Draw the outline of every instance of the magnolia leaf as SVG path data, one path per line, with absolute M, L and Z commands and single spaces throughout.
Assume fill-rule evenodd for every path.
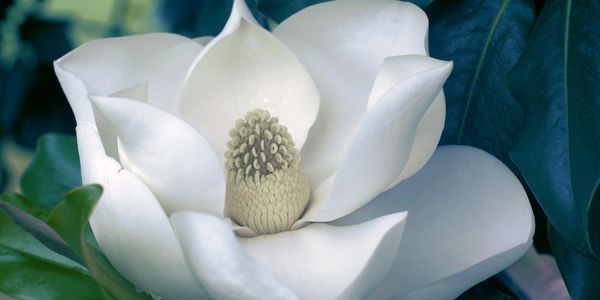
M 80 264 L 83 264 L 81 260 L 69 247 L 56 232 L 49 227 L 46 223 L 28 214 L 10 203 L 12 199 L 21 199 L 20 201 L 25 202 L 21 196 L 13 194 L 8 194 L 4 195 L 0 195 L 0 207 L 13 222 L 22 228 L 51 250 L 68 258 Z
M 12 205 L 24 212 L 36 218 L 41 220 L 45 220 L 49 214 L 49 210 L 45 208 L 39 206 L 33 203 L 20 194 L 14 193 L 7 193 L 0 195 L 0 201 L 3 201 Z
M 8 182 L 8 178 L 6 170 L 4 169 L 5 164 L 3 160 L 2 156 L 0 156 L 0 191 L 3 191 Z
M 529 45 L 509 76 L 509 85 L 514 95 L 523 105 L 526 111 L 526 122 L 523 135 L 511 152 L 511 156 L 548 217 L 549 222 L 571 247 L 585 255 L 600 257 L 600 193 L 597 188 L 600 181 L 600 114 L 600 56 L 598 52 L 600 45 L 600 2 L 591 0 L 549 0 L 544 7 L 530 38 Z M 558 259 L 558 265 L 565 265 Z
M 22 190 L 27 199 L 36 205 L 48 209 L 54 208 L 62 199 L 62 194 L 73 188 L 81 185 L 79 159 L 75 137 L 59 134 L 47 134 L 39 138 L 34 158 L 31 163 L 22 176 L 20 182 Z
M 117 299 L 148 299 L 146 295 L 136 292 L 133 286 L 117 272 L 99 250 L 89 244 L 86 233 L 89 229 L 89 225 L 88 220 L 96 203 L 102 194 L 102 188 L 98 185 L 89 185 L 71 191 L 64 195 L 64 199 L 50 214 L 48 218 L 48 223 L 77 254 L 82 258 L 93 277 Z
M 83 267 L 66 258 L 51 251 L 21 228 L 15 224 L 11 220 L 4 212 L 0 210 L 0 293 L 19 299 L 57 299 L 103 299 L 103 294 L 101 290 Z
M 575 250 L 570 247 L 568 242 L 551 226 L 549 226 L 549 239 L 560 270 L 570 295 L 574 299 L 599 299 L 600 297 L 600 266 L 600 260 L 580 254 Z
M 494 155 L 510 166 L 512 162 L 507 154 L 520 136 L 523 119 L 522 108 L 509 92 L 506 78 L 509 71 L 517 61 L 527 43 L 528 34 L 535 20 L 535 8 L 532 1 L 524 0 L 483 1 L 477 0 L 462 0 L 458 1 L 438 0 L 426 9 L 431 22 L 429 38 L 431 56 L 440 59 L 454 61 L 454 69 L 444 87 L 447 104 L 447 114 L 445 126 L 440 144 L 461 144 L 470 145 L 484 150 Z

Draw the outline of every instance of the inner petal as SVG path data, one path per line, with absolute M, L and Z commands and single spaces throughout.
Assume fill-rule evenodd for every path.
M 238 14 L 232 12 L 231 18 L 223 32 L 212 40 L 196 60 L 186 79 L 180 107 L 182 117 L 209 139 L 219 153 L 224 153 L 226 149 L 227 132 L 238 117 L 253 109 L 264 108 L 278 115 L 294 136 L 297 146 L 301 147 L 316 117 L 319 107 L 319 93 L 307 71 L 291 52 L 268 32 L 243 18 Z
M 318 117 L 307 139 L 306 146 L 302 148 L 302 165 L 314 189 L 335 171 L 341 163 L 341 153 L 349 144 L 353 133 L 367 109 L 367 101 L 372 85 L 385 58 L 398 55 L 415 54 L 425 55 L 428 20 L 424 12 L 414 4 L 401 1 L 379 0 L 347 0 L 345 1 L 331 1 L 308 7 L 287 19 L 274 30 L 274 34 L 296 54 L 313 77 L 320 90 L 322 99 Z

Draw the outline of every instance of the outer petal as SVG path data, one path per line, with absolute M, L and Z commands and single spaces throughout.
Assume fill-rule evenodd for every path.
M 168 214 L 180 210 L 191 210 L 205 212 L 219 216 L 223 215 L 225 187 L 225 180 L 223 168 L 209 142 L 193 128 L 183 121 L 172 115 L 144 103 L 122 98 L 100 97 L 92 97 L 95 106 L 111 123 L 117 129 L 118 135 L 119 157 L 124 167 L 138 176 L 154 193 Z
M 310 205 L 302 221 L 328 221 L 336 219 L 354 211 L 384 191 L 404 169 L 408 162 L 417 130 L 422 118 L 441 89 L 452 68 L 452 63 L 433 59 L 426 56 L 409 55 L 390 58 L 397 68 L 407 76 L 383 94 L 366 115 L 359 125 L 348 147 L 338 170 L 316 188 L 312 196 Z
M 203 290 L 194 279 L 186 263 L 173 231 L 165 214 L 148 188 L 128 171 L 121 169 L 118 163 L 104 154 L 99 136 L 95 128 L 82 124 L 77 127 L 77 137 L 82 169 L 82 180 L 84 184 L 99 183 L 104 187 L 104 192 L 90 220 L 91 227 L 103 251 L 117 270 L 141 289 L 166 297 L 177 299 L 196 299 L 205 296 Z
M 396 296 L 406 299 L 452 299 L 471 286 L 505 268 L 520 257 L 530 246 L 534 224 L 532 212 L 526 194 L 517 178 L 500 161 L 480 150 L 464 146 L 445 146 L 439 148 L 423 169 L 354 213 L 339 220 L 335 224 L 354 224 L 395 211 L 408 211 L 410 215 L 404 238 L 392 267 L 386 278 L 372 295 L 370 299 L 384 299 Z
M 229 20 L 223 31 L 206 46 L 195 62 L 187 77 L 181 103 L 181 111 L 184 119 L 194 126 L 211 141 L 221 159 L 225 152 L 228 132 L 234 125 L 236 119 L 243 118 L 248 111 L 258 108 L 267 109 L 281 120 L 281 124 L 287 126 L 298 148 L 302 146 L 310 128 L 315 120 L 319 106 L 319 96 L 318 91 L 307 71 L 291 52 L 268 32 L 248 19 L 238 11 L 247 8 L 242 0 L 236 0 Z
M 57 76 L 73 110 L 78 124 L 87 123 L 97 127 L 100 133 L 105 147 L 109 155 L 116 157 L 116 136 L 113 129 L 101 119 L 95 118 L 93 110 L 88 98 L 88 94 L 107 95 L 134 87 L 143 88 L 140 93 L 139 88 L 137 94 L 143 94 L 143 100 L 161 108 L 172 111 L 178 107 L 179 96 L 186 72 L 194 58 L 203 47 L 192 40 L 172 34 L 156 33 L 144 35 L 97 40 L 84 44 L 56 61 L 54 65 Z
M 84 85 L 88 94 L 107 95 L 143 83 L 148 82 L 147 102 L 168 111 L 175 112 L 178 105 L 177 101 L 188 69 L 194 59 L 201 50 L 202 46 L 190 39 L 178 35 L 163 33 L 153 33 L 142 35 L 94 40 L 83 45 L 56 61 L 55 66 L 62 85 L 64 79 L 68 81 L 73 78 L 64 78 L 64 74 L 71 74 Z M 81 105 L 86 107 L 74 111 L 78 120 L 89 118 L 90 105 Z M 75 107 L 79 107 L 81 103 L 86 101 L 85 97 L 77 97 L 68 101 L 75 102 Z
M 364 299 L 378 283 L 383 280 L 397 252 L 401 240 L 407 213 L 403 212 L 383 216 L 357 225 L 341 227 L 332 226 L 327 224 L 312 224 L 298 230 L 271 235 L 262 235 L 254 238 L 238 239 L 243 247 L 253 259 L 276 275 L 302 295 L 303 299 Z
M 523 298 L 530 299 L 559 300 L 569 300 L 571 298 L 565 285 L 554 257 L 548 254 L 538 254 L 534 247 L 531 247 L 524 256 L 520 258 L 517 262 L 505 270 L 505 274 L 509 277 L 511 281 L 520 291 Z
M 355 128 L 366 111 L 369 93 L 385 57 L 409 54 L 426 55 L 426 39 L 428 27 L 427 17 L 421 9 L 410 3 L 392 0 L 346 0 L 328 2 L 308 7 L 284 21 L 274 31 L 274 35 L 281 39 L 301 60 L 315 80 L 320 90 L 322 99 L 319 114 L 302 152 L 303 166 L 309 178 L 314 177 L 325 178 L 334 172 L 340 162 L 340 149 L 344 149 L 349 143 Z
M 377 283 L 382 280 L 395 256 L 402 237 L 406 212 L 392 214 L 357 225 L 342 227 L 331 226 L 326 224 L 312 224 L 299 230 L 248 238 L 235 238 L 227 222 L 204 214 L 188 212 L 181 212 L 172 215 L 171 219 L 189 263 L 198 279 L 214 298 L 223 299 L 294 299 L 289 289 L 278 282 L 280 281 L 287 284 L 301 295 L 303 299 L 364 299 Z
M 192 212 L 179 212 L 171 215 L 171 221 L 184 251 L 186 257 L 196 277 L 203 285 L 213 299 L 300 299 L 295 293 L 246 255 L 241 248 L 229 226 L 224 220 L 209 215 Z

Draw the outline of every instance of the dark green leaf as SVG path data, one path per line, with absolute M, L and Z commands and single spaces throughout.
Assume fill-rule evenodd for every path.
M 0 156 L 0 191 L 4 191 L 6 184 L 7 186 L 8 179 L 8 175 L 5 169 L 5 163 L 2 156 Z
M 600 2 L 588 0 L 552 0 L 547 2 L 532 33 L 529 46 L 509 76 L 510 89 L 526 110 L 526 122 L 523 136 L 515 146 L 511 155 L 548 217 L 549 222 L 567 240 L 570 245 L 582 253 L 598 257 L 600 253 L 600 204 L 598 186 L 600 179 L 600 57 Z
M 0 196 L 0 200 L 9 203 L 32 216 L 41 220 L 45 220 L 49 214 L 49 210 L 45 208 L 36 205 L 21 195 L 14 193 L 6 193 L 1 195 Z
M 33 161 L 24 173 L 21 179 L 21 187 L 27 199 L 39 206 L 49 209 L 54 208 L 62 199 L 62 194 L 71 189 L 81 185 L 79 159 L 77 149 L 76 141 L 74 137 L 60 134 L 46 134 L 39 139 Z
M 568 290 L 573 299 L 600 299 L 600 260 L 580 254 L 574 249 L 570 247 L 568 243 L 556 230 L 549 226 L 549 238 L 560 270 Z
M 454 61 L 454 69 L 444 87 L 447 103 L 447 116 L 441 144 L 466 144 L 485 150 L 510 165 L 509 151 L 520 136 L 523 119 L 522 108 L 509 92 L 506 78 L 509 71 L 514 65 L 525 48 L 528 35 L 535 18 L 535 9 L 532 1 L 520 0 L 489 1 L 483 0 L 462 0 L 458 1 L 438 0 L 426 9 L 430 20 L 430 55 L 435 58 Z
M 56 232 L 50 228 L 47 224 L 36 218 L 26 213 L 17 207 L 4 200 L 4 199 L 19 198 L 18 195 L 0 195 L 0 207 L 12 221 L 33 236 L 51 250 L 68 258 L 78 263 L 83 264 L 79 257 L 75 254 Z
M 19 299 L 102 299 L 102 292 L 84 268 L 68 259 L 51 251 L 22 229 L 11 221 L 12 220 L 0 210 L 0 292 Z
M 88 220 L 92 212 L 95 205 L 102 193 L 102 188 L 98 185 L 89 185 L 69 192 L 64 196 L 64 200 L 52 211 L 48 219 L 48 223 L 76 253 L 78 253 L 83 260 L 90 271 L 93 277 L 117 299 L 144 299 L 148 297 L 135 291 L 132 285 L 117 272 L 97 249 L 89 245 L 86 239 L 86 232 L 89 228 Z

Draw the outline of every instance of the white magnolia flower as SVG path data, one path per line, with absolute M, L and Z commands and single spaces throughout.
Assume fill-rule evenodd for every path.
M 209 296 L 219 299 L 255 298 L 354 299 L 381 299 L 399 296 L 403 299 L 427 299 L 452 298 L 512 263 L 530 247 L 534 222 L 527 197 L 518 180 L 500 161 L 481 151 L 463 146 L 436 147 L 445 121 L 445 102 L 442 87 L 453 65 L 427 56 L 428 21 L 424 12 L 412 4 L 389 0 L 365 1 L 350 0 L 324 3 L 304 9 L 279 25 L 272 33 L 258 26 L 243 1 L 235 1 L 228 23 L 218 37 L 193 40 L 171 34 L 155 34 L 98 40 L 81 46 L 55 63 L 56 72 L 75 114 L 83 183 L 101 183 L 105 190 L 90 221 L 97 240 L 112 264 L 140 289 L 171 299 L 193 299 Z M 258 108 L 269 112 L 252 112 L 247 121 L 236 121 Z M 271 125 L 270 115 L 278 117 L 280 125 Z

